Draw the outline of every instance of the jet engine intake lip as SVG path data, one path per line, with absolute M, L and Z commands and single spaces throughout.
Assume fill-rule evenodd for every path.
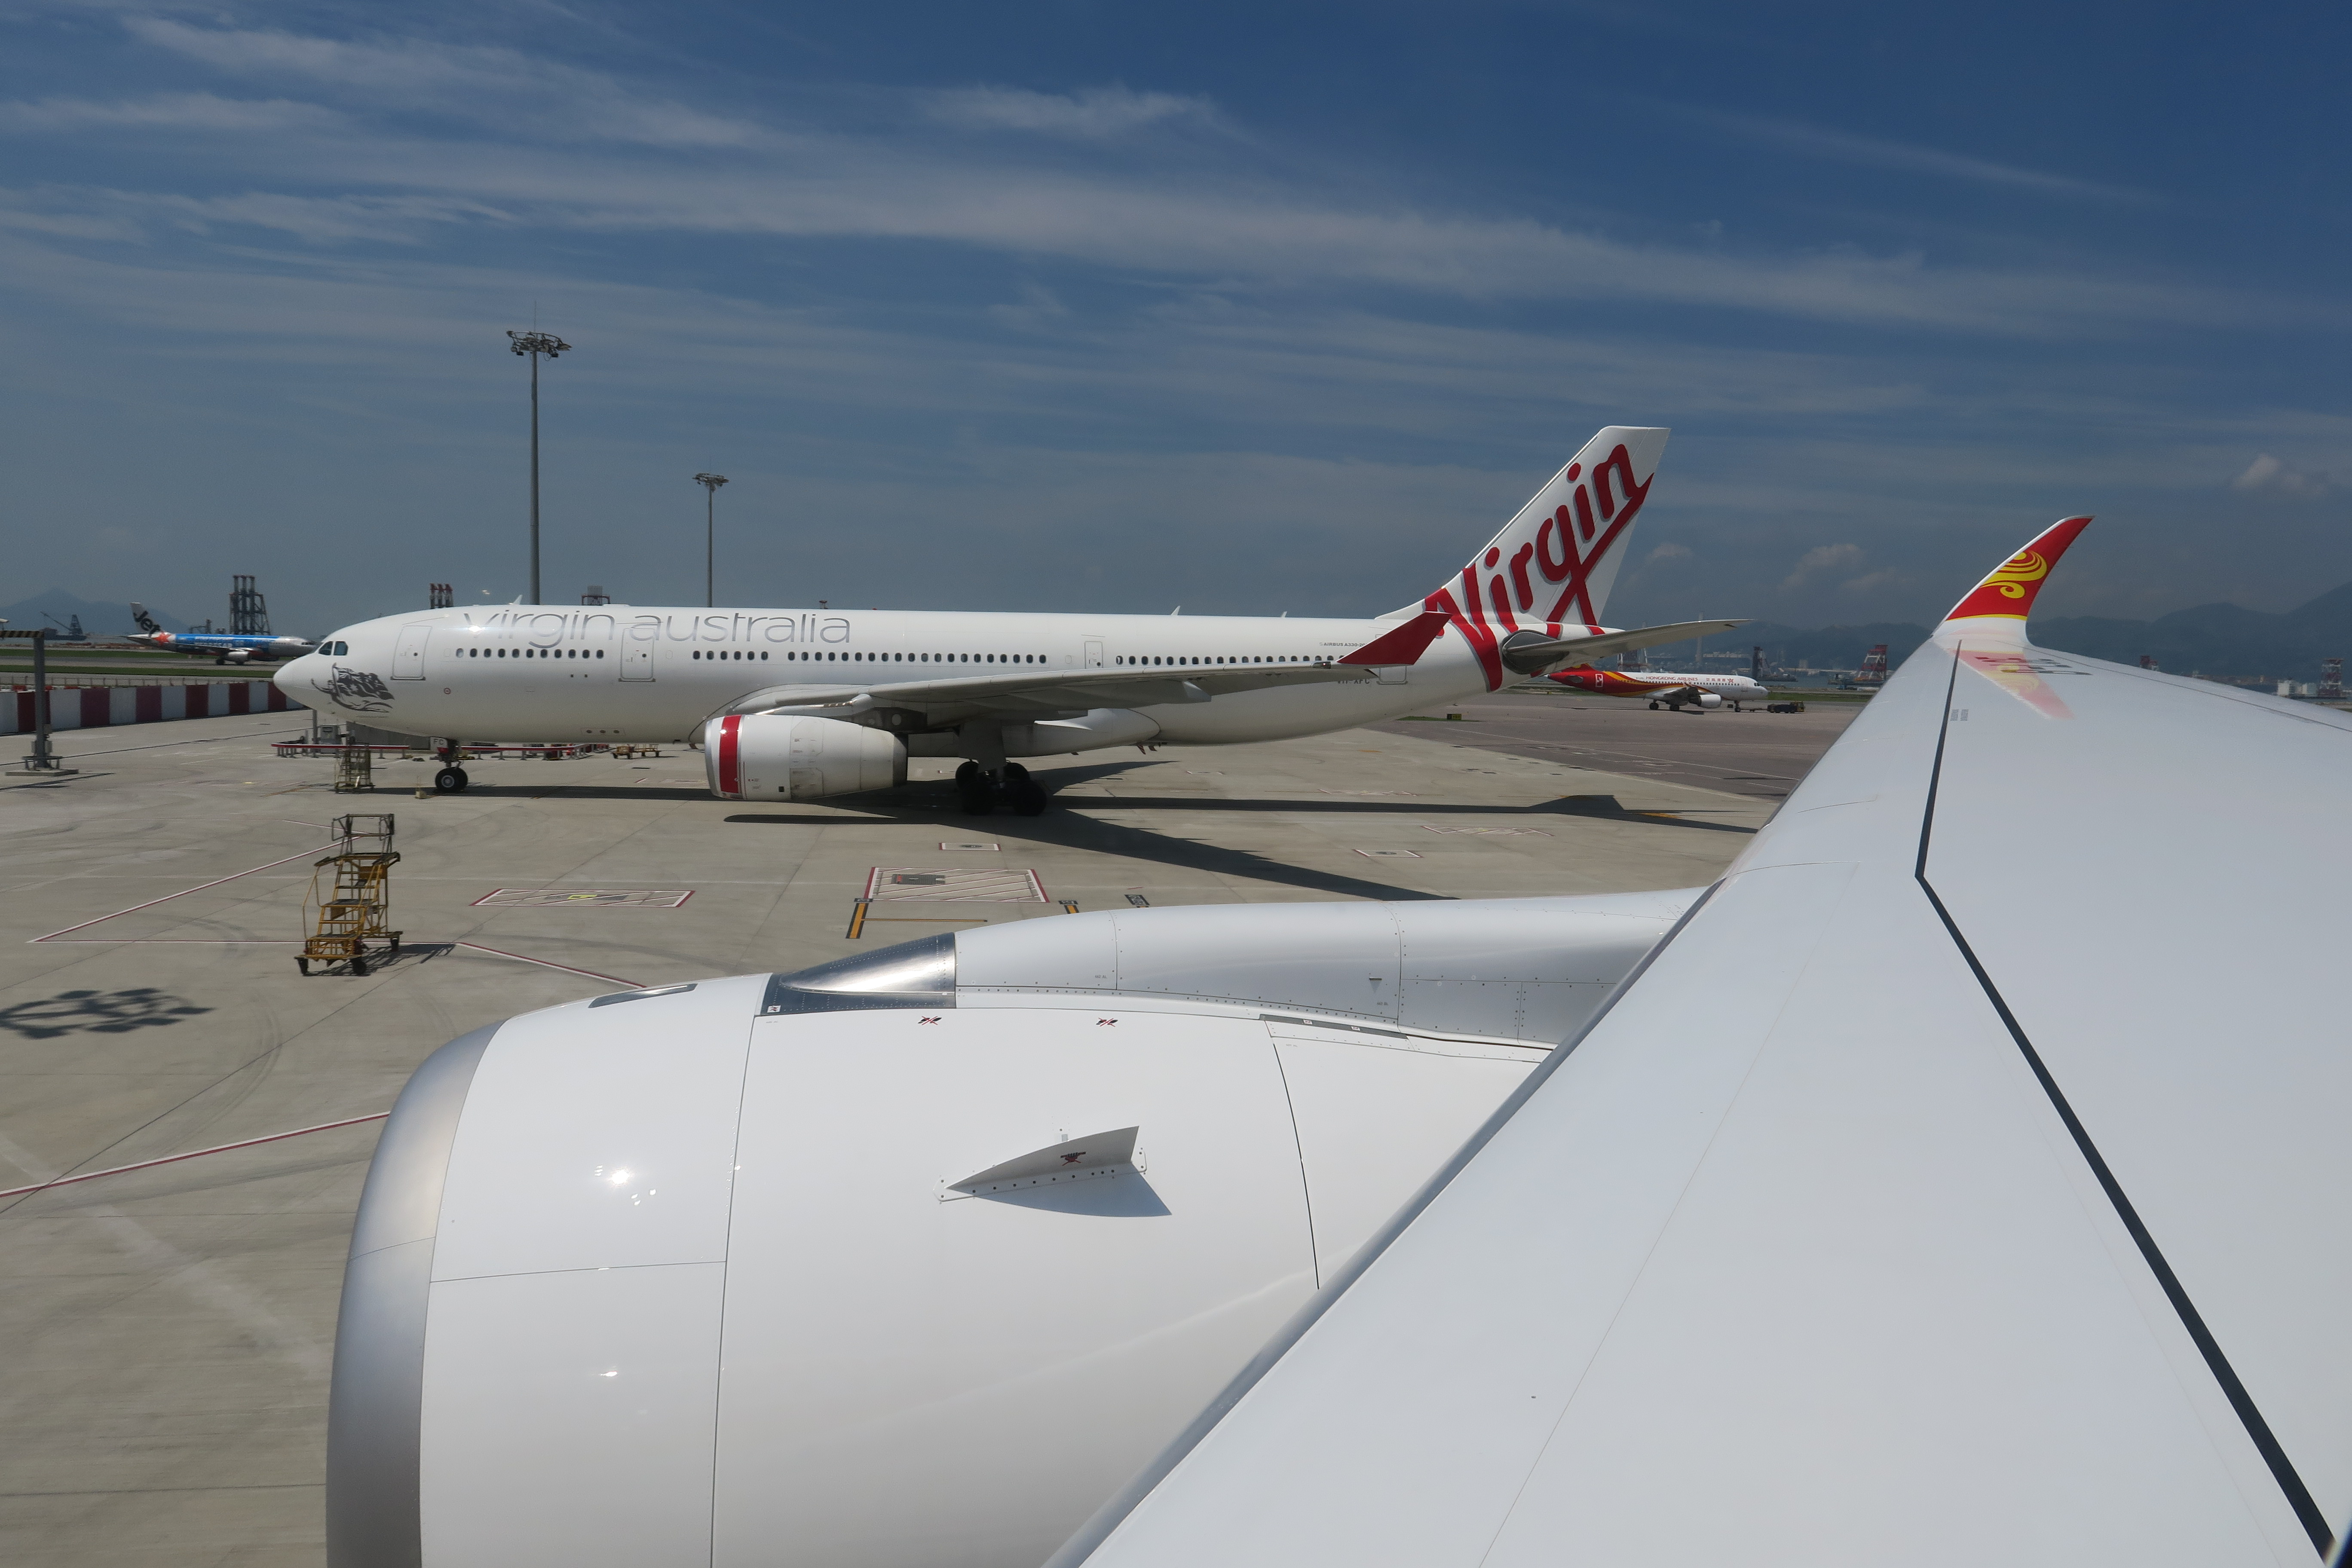
M 459 1120 L 477 1067 L 503 1021 L 473 1031 L 442 1047 L 419 1067 L 399 1096 L 373 1156 L 355 1220 L 336 1334 L 328 1417 L 325 1498 L 327 1559 L 333 1568 L 412 1568 L 421 1558 L 420 1486 L 421 1420 L 427 1310 L 445 1177 Z
M 878 951 L 771 977 L 761 1008 L 761 1016 L 887 1008 L 948 1008 L 955 1006 L 956 952 L 953 934 L 943 934 L 899 943 Z

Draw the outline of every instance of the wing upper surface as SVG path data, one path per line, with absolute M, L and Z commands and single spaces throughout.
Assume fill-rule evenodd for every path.
M 2352 839 L 2334 811 L 2352 741 L 2341 716 L 2027 647 L 1951 622 L 1879 694 L 1718 887 L 1571 1051 L 1557 1054 L 1475 1153 L 1199 1427 L 1064 1553 L 1099 1564 L 1684 1563 L 1720 1555 L 1759 1563 L 2311 1563 L 2352 1511 L 2352 1340 L 2338 1326 L 2352 1275 L 2352 1146 L 2333 1129 L 2352 1094 L 2329 966 Z

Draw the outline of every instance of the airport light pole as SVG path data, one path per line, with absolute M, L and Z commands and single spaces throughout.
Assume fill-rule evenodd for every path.
M 706 607 L 715 607 L 715 532 L 714 522 L 716 489 L 729 482 L 726 476 L 709 472 L 698 472 L 693 481 L 706 488 Z
M 32 647 L 35 733 L 33 752 L 24 757 L 22 769 L 9 771 L 13 776 L 61 776 L 79 771 L 59 767 L 50 745 L 51 710 L 46 658 L 48 628 L 0 631 L 0 637 L 30 640 Z
M 527 333 L 508 331 L 512 353 L 530 356 L 531 367 L 530 574 L 529 603 L 541 604 L 539 383 L 539 358 L 542 354 L 551 361 L 572 347 L 553 334 L 534 330 Z

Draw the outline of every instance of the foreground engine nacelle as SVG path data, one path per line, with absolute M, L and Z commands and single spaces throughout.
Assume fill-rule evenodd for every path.
M 1696 707 L 1706 710 L 1712 710 L 1724 707 L 1724 699 L 1720 694 L 1711 691 L 1700 691 L 1692 700 Z
M 725 716 L 709 721 L 702 734 L 707 773 L 711 793 L 722 799 L 808 800 L 889 787 L 906 782 L 908 752 L 902 741 L 887 731 L 832 719 L 752 714 Z
M 1171 1439 L 1550 1055 L 1549 1041 L 1578 1030 L 1698 892 L 1598 898 L 1123 910 L 929 938 L 809 969 L 625 992 L 509 1019 L 446 1045 L 411 1079 L 382 1137 L 357 1216 L 338 1331 L 328 1453 L 329 1558 L 333 1568 L 824 1564 L 827 1568 L 1034 1568 Z

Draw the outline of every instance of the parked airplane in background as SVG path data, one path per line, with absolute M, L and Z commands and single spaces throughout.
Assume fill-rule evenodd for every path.
M 1727 705 L 1738 711 L 1744 700 L 1763 700 L 1769 694 L 1767 688 L 1748 676 L 1732 673 L 1684 673 L 1645 670 L 1603 670 L 1586 665 L 1551 673 L 1548 678 L 1565 686 L 1613 697 L 1649 698 L 1651 709 L 1668 708 L 1679 711 L 1686 706 L 1705 710 Z
M 254 660 L 275 661 L 299 658 L 319 646 L 308 639 L 288 636 L 188 632 L 173 633 L 163 630 L 138 602 L 131 605 L 140 632 L 130 636 L 129 640 L 166 651 L 194 657 L 211 657 L 216 664 L 241 665 Z
M 1042 811 L 1045 794 L 1013 760 L 1151 742 L 1231 743 L 1310 735 L 1385 719 L 1580 660 L 1684 639 L 1742 623 L 1718 620 L 1613 631 L 1598 622 L 1669 433 L 1660 428 L 1604 428 L 1452 580 L 1412 606 L 1365 619 L 542 606 L 462 607 L 388 617 L 341 630 L 275 677 L 292 700 L 404 734 L 446 739 L 438 788 L 464 789 L 457 742 L 508 739 L 655 742 L 701 739 L 712 791 L 722 798 L 808 799 L 885 787 L 904 779 L 908 756 L 968 758 L 957 779 L 966 811 Z

